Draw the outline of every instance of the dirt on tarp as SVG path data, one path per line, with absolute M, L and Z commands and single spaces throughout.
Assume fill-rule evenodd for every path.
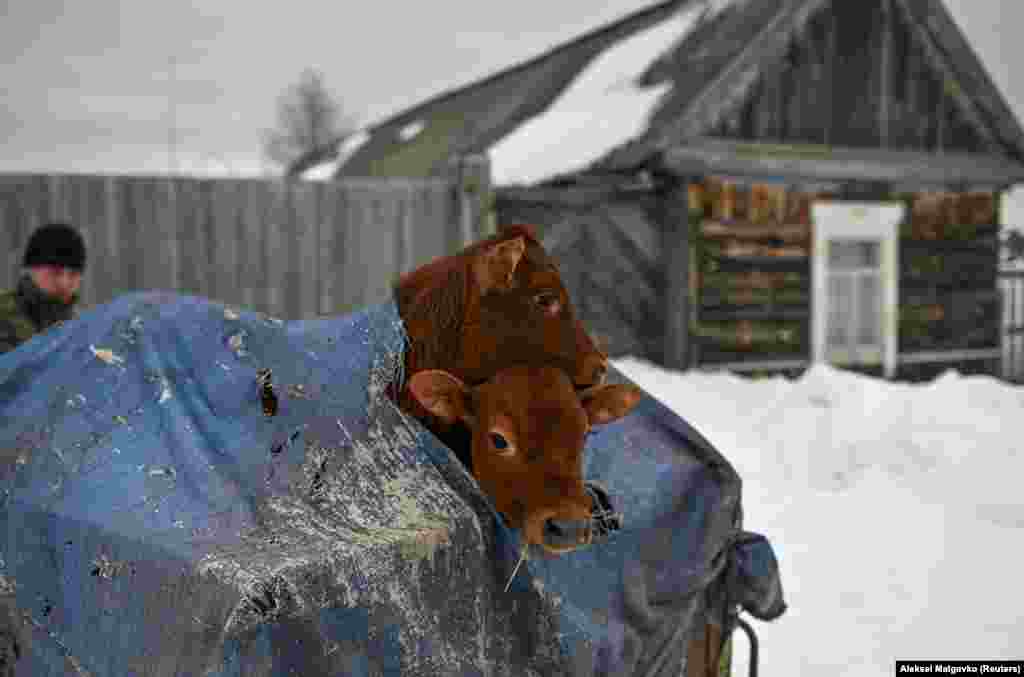
M 195 297 L 165 293 L 138 293 L 96 308 L 0 357 L 0 578 L 25 635 L 19 675 L 268 675 L 676 675 L 711 588 L 726 578 L 732 562 L 760 561 L 743 580 L 743 593 L 774 616 L 783 608 L 772 551 L 761 538 L 757 558 L 738 558 L 739 481 L 729 464 L 680 418 L 649 396 L 625 419 L 600 429 L 588 439 L 585 476 L 602 482 L 623 524 L 587 550 L 555 559 L 526 561 L 504 591 L 519 554 L 518 533 L 509 530 L 450 451 L 385 397 L 387 384 L 401 378 L 405 334 L 393 302 L 347 316 L 315 321 L 285 322 Z

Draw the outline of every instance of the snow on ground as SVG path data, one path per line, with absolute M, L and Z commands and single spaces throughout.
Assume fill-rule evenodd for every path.
M 964 377 L 951 370 L 928 384 L 890 383 L 817 364 L 794 382 L 781 377 L 751 381 L 728 373 L 671 372 L 632 357 L 614 361 L 617 368 L 692 423 L 731 461 L 743 479 L 745 528 L 768 536 L 778 556 L 789 611 L 774 623 L 752 622 L 761 641 L 761 674 L 854 676 L 891 675 L 897 658 L 956 659 L 1020 659 L 1024 654 L 1024 590 L 1020 577 L 1024 540 L 1024 390 L 987 377 Z M 733 672 L 747 674 L 747 641 L 737 632 Z

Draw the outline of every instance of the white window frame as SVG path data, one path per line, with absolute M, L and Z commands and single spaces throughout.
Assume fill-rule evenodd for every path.
M 879 321 L 883 349 L 881 359 L 886 378 L 893 378 L 896 369 L 898 342 L 898 257 L 899 227 L 904 215 L 903 203 L 853 202 L 818 201 L 813 204 L 812 299 L 812 361 L 842 364 L 869 364 L 878 362 L 852 351 L 829 350 L 827 340 L 829 309 L 828 278 L 829 252 L 828 243 L 832 241 L 870 241 L 878 244 L 882 305 Z

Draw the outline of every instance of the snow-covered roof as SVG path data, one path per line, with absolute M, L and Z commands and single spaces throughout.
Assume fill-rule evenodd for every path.
M 642 167 L 658 153 L 712 132 L 723 119 L 749 99 L 764 69 L 783 58 L 795 35 L 800 35 L 812 17 L 838 0 L 675 0 L 654 5 L 558 47 L 530 61 L 433 98 L 369 129 L 370 139 L 343 162 L 333 161 L 318 172 L 363 175 L 428 175 L 444 169 L 451 157 L 489 151 L 496 185 L 529 184 L 586 169 L 629 171 Z M 1024 161 L 1024 132 L 940 0 L 894 0 L 909 20 L 938 77 L 957 81 L 957 103 L 977 132 L 1014 163 Z
M 638 85 L 638 78 L 652 62 L 684 38 L 692 28 L 703 8 L 695 7 L 679 13 L 613 46 L 594 60 L 555 101 L 547 111 L 527 121 L 490 149 L 494 182 L 499 185 L 531 183 L 583 168 L 615 148 L 638 136 L 646 127 L 652 110 L 671 87 L 670 82 L 648 87 Z
M 605 51 L 639 32 L 643 32 L 670 17 L 674 20 L 685 7 L 705 7 L 709 0 L 663 0 L 610 23 L 593 27 L 589 31 L 529 60 L 453 90 L 442 92 L 413 107 L 367 128 L 370 140 L 344 162 L 316 156 L 314 174 L 325 175 L 335 166 L 347 174 L 371 175 L 380 170 L 381 161 L 393 156 L 402 156 L 401 172 L 429 172 L 447 164 L 447 155 L 484 152 L 526 120 L 542 113 L 575 79 L 578 74 Z M 430 147 L 427 152 L 406 154 L 406 147 L 414 147 L 425 136 L 424 145 Z M 402 135 L 411 123 L 417 123 L 417 135 Z M 644 64 L 634 57 L 634 72 L 641 72 Z M 685 26 L 676 24 L 675 38 L 680 36 Z M 427 164 L 413 167 L 419 159 Z M 672 42 L 668 40 L 660 43 L 661 48 Z M 302 172 L 309 171 L 312 167 L 304 166 Z
M 339 144 L 335 155 L 326 161 L 316 164 L 300 173 L 300 177 L 306 180 L 321 181 L 329 181 L 334 179 L 339 165 L 343 163 L 370 138 L 365 129 L 360 129 L 342 140 Z

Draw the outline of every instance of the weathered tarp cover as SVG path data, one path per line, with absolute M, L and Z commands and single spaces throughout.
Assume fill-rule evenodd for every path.
M 401 374 L 404 333 L 393 302 L 335 319 L 287 323 L 193 297 L 167 293 L 129 294 L 29 341 L 0 359 L 0 595 L 7 591 L 32 641 L 18 668 L 31 675 L 497 675 L 677 675 L 708 585 L 764 619 L 784 609 L 773 554 L 763 539 L 743 540 L 739 527 L 739 480 L 723 458 L 681 419 L 649 396 L 624 420 L 601 428 L 588 440 L 587 476 L 602 481 L 625 520 L 623 528 L 585 551 L 551 560 L 527 560 L 506 593 L 504 588 L 518 556 L 518 536 L 504 525 L 452 453 L 389 401 L 384 388 Z M 256 374 L 268 367 L 280 406 L 276 417 L 264 416 Z

